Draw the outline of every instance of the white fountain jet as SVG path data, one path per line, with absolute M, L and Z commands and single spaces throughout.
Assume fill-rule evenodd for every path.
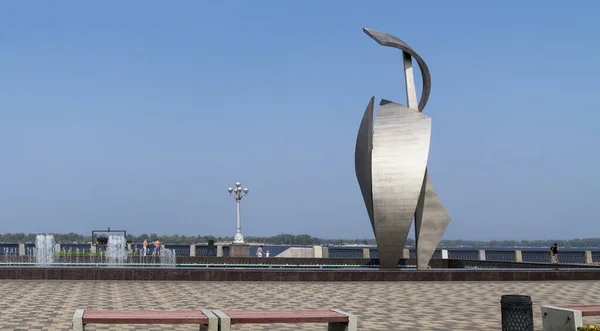
M 35 246 L 36 263 L 39 265 L 51 265 L 54 261 L 54 255 L 55 241 L 53 235 L 36 235 L 36 248 Z
M 122 265 L 126 262 L 127 258 L 127 254 L 126 247 L 127 249 L 126 240 L 124 236 L 114 235 L 109 235 L 108 240 L 106 251 L 106 255 L 108 264 L 113 265 Z

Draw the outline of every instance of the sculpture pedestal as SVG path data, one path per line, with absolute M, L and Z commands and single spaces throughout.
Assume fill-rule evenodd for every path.
M 236 243 L 229 245 L 229 256 L 232 257 L 249 257 L 249 244 L 234 244 Z

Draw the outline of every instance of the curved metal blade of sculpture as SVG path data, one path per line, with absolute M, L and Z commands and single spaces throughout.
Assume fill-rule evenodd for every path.
M 433 188 L 427 169 L 431 132 L 431 118 L 422 112 L 428 100 L 431 87 L 430 73 L 425 62 L 408 44 L 396 37 L 386 33 L 363 28 L 364 32 L 381 45 L 400 49 L 403 55 L 407 97 L 407 106 L 382 99 L 374 121 L 374 96 L 370 101 L 362 119 L 357 138 L 355 154 L 355 170 L 377 243 L 381 268 L 396 268 L 403 253 L 413 217 L 415 221 L 416 251 L 417 269 L 426 269 L 450 220 L 450 216 L 441 203 Z M 416 91 L 412 67 L 412 57 L 416 60 L 420 68 L 423 86 L 420 100 L 417 105 Z

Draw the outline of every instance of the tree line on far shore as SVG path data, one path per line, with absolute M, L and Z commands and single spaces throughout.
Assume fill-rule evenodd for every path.
M 439 243 L 441 247 L 548 247 L 557 241 L 561 247 L 600 247 L 600 238 L 588 238 L 586 239 L 578 239 L 562 240 L 558 239 L 538 240 L 498 240 L 486 241 L 464 240 L 443 240 Z M 275 245 L 279 244 L 284 245 L 375 245 L 375 239 L 323 239 L 304 234 L 299 235 L 285 234 L 280 234 L 275 236 L 268 237 L 246 236 L 245 241 L 249 243 L 259 243 Z M 155 233 L 137 235 L 127 234 L 127 241 L 140 244 L 145 239 L 152 241 L 158 238 L 164 244 L 198 244 L 207 243 L 212 240 L 216 243 L 223 242 L 231 242 L 234 237 L 219 237 L 208 235 L 187 236 L 183 235 L 159 235 Z M 37 234 L 25 233 L 5 233 L 0 235 L 0 243 L 8 244 L 21 243 L 35 243 Z M 91 235 L 84 235 L 73 233 L 61 234 L 57 232 L 54 236 L 56 243 L 91 243 L 92 239 Z M 406 241 L 408 247 L 414 246 L 414 239 L 410 238 Z M 110 233 L 97 233 L 105 235 Z

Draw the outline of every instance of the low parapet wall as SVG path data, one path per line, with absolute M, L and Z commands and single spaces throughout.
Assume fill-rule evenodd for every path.
M 336 267 L 369 266 L 378 267 L 379 259 L 351 258 L 307 258 L 261 257 L 231 257 L 197 256 L 193 257 L 185 256 L 176 256 L 176 264 L 181 267 L 202 265 L 203 266 L 250 266 L 263 267 L 271 265 L 281 267 L 307 267 L 332 266 Z M 433 259 L 429 262 L 432 269 L 529 269 L 552 268 L 573 268 L 600 269 L 600 265 L 590 264 L 557 264 L 530 262 L 481 261 L 477 260 L 444 259 Z M 79 257 L 59 256 L 55 258 L 55 263 L 76 264 L 106 264 L 106 257 L 88 255 Z M 130 264 L 156 265 L 161 262 L 157 257 L 147 256 L 148 257 L 130 256 L 125 263 Z M 26 256 L 16 256 L 7 264 L 33 264 L 36 260 Z M 398 266 L 416 266 L 416 259 L 399 259 Z
M 298 247 L 291 247 L 276 256 L 278 258 L 311 258 L 315 257 L 314 250 L 314 248 Z
M 220 264 L 229 265 L 267 265 L 314 266 L 326 265 L 337 266 L 379 266 L 379 259 L 351 258 L 288 258 L 226 257 L 177 257 L 177 263 L 182 265 L 189 264 L 212 264 L 216 265 Z M 516 268 L 521 269 L 525 268 L 529 269 L 536 268 L 595 268 L 600 269 L 600 265 L 572 264 L 555 264 L 531 262 L 482 261 L 474 260 L 445 259 L 433 259 L 429 262 L 432 269 L 458 269 L 473 268 L 496 269 L 512 269 Z M 402 266 L 416 266 L 416 259 L 400 259 L 398 264 Z

